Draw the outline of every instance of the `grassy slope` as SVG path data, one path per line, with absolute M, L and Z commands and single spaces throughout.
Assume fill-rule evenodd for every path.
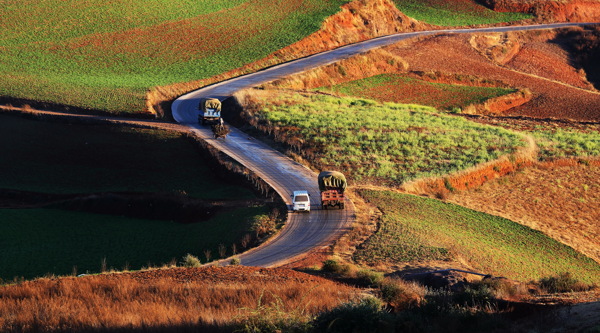
M 455 108 L 462 108 L 471 104 L 481 103 L 489 99 L 515 92 L 514 89 L 483 87 L 477 87 L 437 83 L 433 83 L 399 74 L 382 74 L 367 78 L 344 83 L 333 86 L 320 88 L 317 90 L 375 99 L 384 102 L 390 102 L 427 105 L 440 109 L 451 110 Z
M 458 26 L 480 24 L 485 24 L 516 21 L 530 18 L 531 16 L 527 14 L 517 13 L 505 13 L 495 12 L 472 0 L 394 0 L 397 7 L 407 15 L 416 19 L 422 21 L 432 24 L 444 26 Z
M 356 255 L 357 258 L 372 263 L 381 262 L 398 263 L 410 261 L 454 259 L 461 258 L 478 271 L 505 277 L 526 281 L 570 271 L 574 277 L 589 283 L 600 283 L 600 265 L 587 257 L 537 231 L 505 219 L 435 200 L 383 191 L 361 191 L 364 196 L 383 211 L 381 227 Z
M 31 278 L 49 273 L 60 275 L 71 274 L 75 265 L 78 273 L 97 272 L 101 271 L 101 260 L 106 257 L 107 269 L 113 267 L 118 270 L 125 268 L 138 269 L 151 264 L 160 265 L 175 259 L 179 261 L 187 252 L 204 259 L 203 250 L 210 250 L 213 258 L 218 258 L 218 247 L 220 243 L 226 246 L 228 255 L 232 254 L 231 246 L 241 238 L 249 230 L 248 219 L 251 215 L 266 214 L 265 207 L 251 207 L 220 213 L 207 221 L 190 224 L 182 224 L 169 221 L 146 220 L 104 215 L 48 209 L 0 209 L 0 268 L 0 279 L 11 279 L 16 276 Z
M 298 328 L 318 314 L 353 298 L 357 297 L 358 290 L 343 284 L 287 269 L 269 269 L 238 266 L 218 267 L 211 266 L 199 268 L 179 268 L 138 272 L 125 274 L 88 276 L 84 278 L 44 279 L 0 288 L 0 332 L 38 332 L 42 331 L 79 332 L 111 332 L 118 331 L 149 332 L 248 332 L 251 327 L 267 327 L 266 322 L 261 326 L 256 322 L 267 317 L 270 323 L 290 322 L 290 328 L 295 324 L 293 332 L 305 332 Z M 283 328 L 283 332 L 292 332 Z
M 144 106 L 144 95 L 149 87 L 210 77 L 261 58 L 316 31 L 324 18 L 336 12 L 344 0 L 310 0 L 300 3 L 292 1 L 260 0 L 193 1 L 187 0 L 116 1 L 108 3 L 100 0 L 82 1 L 69 0 L 29 1 L 5 3 L 0 9 L 0 70 L 0 95 L 39 100 L 117 112 L 139 112 Z
M 600 156 L 600 133 L 591 131 L 589 132 L 570 129 L 562 129 L 558 129 L 532 132 L 531 134 L 536 138 L 537 143 L 540 148 L 540 157 L 543 159 L 549 159 L 571 157 L 596 157 Z
M 509 120 L 498 118 L 488 118 L 485 122 L 511 130 L 526 133 L 535 138 L 536 142 L 540 149 L 539 154 L 540 160 L 551 160 L 557 158 L 569 158 L 588 157 L 595 158 L 600 156 L 600 125 L 591 123 L 563 122 L 561 121 Z
M 449 197 L 449 201 L 480 211 L 501 216 L 541 231 L 550 236 L 582 252 L 600 263 L 600 247 L 598 243 L 600 236 L 600 226 L 597 222 L 600 218 L 600 181 L 600 166 L 582 164 L 563 166 L 551 163 L 545 163 L 545 165 L 529 168 L 489 182 L 474 190 L 454 193 Z
M 305 97 L 298 95 L 281 96 L 268 98 L 271 105 L 265 107 L 259 116 L 281 129 L 281 133 L 288 142 L 298 142 L 298 138 L 303 139 L 302 152 L 313 155 L 315 163 L 321 167 L 346 170 L 352 180 L 369 180 L 389 184 L 398 184 L 413 178 L 444 174 L 463 169 L 513 151 L 518 146 L 523 144 L 519 135 L 503 129 L 475 124 L 461 118 L 435 114 L 434 109 L 417 105 L 381 104 L 371 100 L 352 98 L 338 98 L 320 95 Z

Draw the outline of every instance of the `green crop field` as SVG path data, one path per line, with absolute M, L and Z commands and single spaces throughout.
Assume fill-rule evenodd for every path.
M 383 102 L 392 102 L 410 104 L 420 104 L 434 107 L 438 109 L 450 110 L 461 109 L 472 104 L 482 103 L 489 99 L 515 92 L 515 89 L 487 87 L 478 87 L 428 82 L 420 79 L 413 78 L 400 74 L 382 74 L 367 78 L 348 82 L 333 86 L 319 88 L 316 90 L 327 92 L 374 99 Z
M 408 16 L 427 23 L 444 26 L 459 26 L 481 24 L 487 24 L 503 22 L 511 22 L 531 18 L 531 15 L 520 13 L 508 13 L 496 12 L 489 9 L 473 0 L 394 0 L 397 7 Z
M 596 131 L 592 131 L 564 130 L 559 128 L 554 130 L 541 130 L 530 133 L 536 140 L 536 142 L 540 148 L 540 159 L 546 159 L 576 157 L 596 157 L 600 156 L 600 133 Z
M 270 123 L 272 127 L 279 128 L 283 140 L 296 147 L 319 167 L 346 170 L 352 180 L 368 180 L 380 183 L 397 185 L 405 181 L 420 177 L 440 175 L 464 169 L 514 151 L 524 144 L 520 135 L 501 128 L 473 123 L 461 118 L 438 114 L 433 108 L 421 106 L 390 103 L 381 104 L 372 100 L 347 97 L 341 98 L 317 94 L 307 96 L 281 93 L 280 97 L 270 96 L 267 104 L 257 115 L 260 121 Z
M 0 180 L 0 190 L 5 189 L 46 193 L 50 194 L 120 192 L 180 194 L 207 200 L 255 199 L 251 190 L 218 178 L 191 141 L 180 134 L 157 130 L 133 129 L 102 125 L 69 124 L 25 119 L 14 115 L 0 114 Z M 222 209 L 205 221 L 188 224 L 175 223 L 169 220 L 148 220 L 45 208 L 23 209 L 0 209 L 0 279 L 10 279 L 14 276 L 35 277 L 46 273 L 69 274 L 75 264 L 80 273 L 86 271 L 99 272 L 101 259 L 106 257 L 108 265 L 121 270 L 127 262 L 132 269 L 138 269 L 144 265 L 165 263 L 174 258 L 179 259 L 188 252 L 203 258 L 202 251 L 208 249 L 217 257 L 219 243 L 225 244 L 231 253 L 231 245 L 248 231 L 248 220 L 255 215 L 269 213 L 265 206 L 247 208 L 243 206 L 235 209 Z
M 451 259 L 461 258 L 479 272 L 525 281 L 536 280 L 543 277 L 569 272 L 576 278 L 587 283 L 600 283 L 600 265 L 569 247 L 546 236 L 542 233 L 505 219 L 435 200 L 391 192 L 365 190 L 360 193 L 383 212 L 380 228 L 355 255 L 357 259 L 373 264 L 382 262 L 395 263 Z
M 234 69 L 265 56 L 299 40 L 318 29 L 324 19 L 338 11 L 344 0 L 311 0 L 299 2 L 286 0 L 225 0 L 221 1 L 203 0 L 159 0 L 101 1 L 55 0 L 41 1 L 25 0 L 4 2 L 0 9 L 0 96 L 29 99 L 115 112 L 139 112 L 145 107 L 144 96 L 150 87 L 205 78 Z
M 113 268 L 119 270 L 126 268 L 135 270 L 152 265 L 160 265 L 168 263 L 175 258 L 179 263 L 184 255 L 191 253 L 204 260 L 203 250 L 210 250 L 213 258 L 219 258 L 218 246 L 222 244 L 227 247 L 227 255 L 232 255 L 232 244 L 238 242 L 249 229 L 248 219 L 252 216 L 266 213 L 264 206 L 238 209 L 215 215 L 212 219 L 198 223 L 184 224 L 169 221 L 147 220 L 51 209 L 0 209 L 0 280 L 10 280 L 14 277 L 34 278 L 49 273 L 59 275 L 73 274 L 75 266 L 78 274 L 87 272 L 96 273 L 101 271 L 101 261 L 106 260 L 107 269 Z

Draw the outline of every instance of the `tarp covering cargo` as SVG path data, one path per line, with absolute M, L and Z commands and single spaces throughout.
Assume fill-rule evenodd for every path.
M 347 186 L 347 182 L 345 177 L 342 173 L 335 171 L 322 171 L 318 176 L 318 182 L 320 191 L 325 191 L 333 189 L 337 189 L 343 192 Z
M 218 99 L 214 98 L 205 98 L 200 101 L 200 109 L 204 112 L 208 111 L 206 110 L 208 109 L 212 109 L 218 112 L 222 111 L 221 110 L 221 103 Z

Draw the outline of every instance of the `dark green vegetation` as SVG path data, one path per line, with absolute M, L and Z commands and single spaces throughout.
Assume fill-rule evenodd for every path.
M 329 87 L 322 87 L 317 90 L 373 99 L 383 102 L 391 102 L 432 106 L 438 109 L 451 110 L 461 109 L 469 105 L 482 103 L 489 99 L 515 92 L 515 89 L 487 87 L 479 87 L 438 83 L 433 83 L 399 74 L 383 74 L 363 79 L 352 81 Z
M 0 188 L 49 193 L 83 193 L 117 191 L 184 193 L 197 198 L 218 199 L 246 199 L 254 197 L 250 190 L 229 184 L 224 184 L 213 176 L 204 177 L 213 173 L 192 142 L 181 134 L 158 130 L 124 128 L 101 125 L 82 125 L 35 121 L 13 116 L 0 114 L 0 136 L 3 143 L 0 148 Z
M 302 138 L 304 147 L 298 150 L 312 160 L 320 169 L 347 170 L 354 181 L 369 180 L 387 184 L 400 184 L 405 181 L 421 177 L 440 175 L 464 169 L 515 151 L 517 147 L 524 145 L 521 135 L 501 128 L 477 124 L 464 119 L 435 113 L 435 109 L 423 106 L 388 103 L 383 104 L 370 100 L 355 98 L 342 98 L 320 95 L 286 95 L 282 93 L 278 98 L 271 96 L 268 103 L 258 114 L 259 122 L 264 122 L 280 129 L 281 139 L 295 145 Z
M 379 230 L 366 242 L 365 247 L 356 253 L 356 258 L 367 263 L 385 262 L 394 263 L 462 258 L 478 271 L 522 281 L 536 280 L 548 276 L 570 272 L 574 278 L 586 283 L 600 283 L 600 265 L 572 249 L 546 236 L 540 232 L 502 218 L 482 213 L 436 200 L 383 191 L 361 191 L 362 195 L 384 213 Z
M 407 15 L 416 19 L 422 21 L 432 24 L 444 26 L 459 26 L 479 24 L 487 24 L 503 22 L 511 22 L 531 18 L 531 15 L 520 13 L 507 13 L 495 12 L 478 3 L 474 0 L 394 0 L 398 8 Z
M 47 273 L 66 275 L 73 273 L 99 272 L 103 270 L 102 263 L 105 259 L 106 269 L 113 268 L 117 270 L 130 269 L 136 270 L 151 265 L 161 265 L 175 260 L 179 261 L 186 253 L 193 253 L 202 258 L 204 250 L 210 250 L 213 258 L 219 258 L 219 245 L 223 244 L 227 250 L 227 255 L 232 255 L 231 245 L 239 241 L 249 228 L 248 217 L 266 212 L 264 206 L 238 209 L 218 214 L 208 221 L 189 224 L 183 224 L 170 221 L 147 220 L 51 209 L 0 209 L 0 279 L 9 280 L 16 276 L 30 278 L 41 276 Z
M 68 124 L 30 120 L 14 116 L 0 115 L 0 167 L 0 190 L 5 189 L 53 194 L 119 192 L 160 192 L 166 196 L 199 198 L 208 200 L 255 199 L 250 189 L 219 179 L 203 158 L 191 140 L 180 134 L 157 130 L 135 129 L 96 125 Z M 224 244 L 230 256 L 232 244 L 249 232 L 251 217 L 269 212 L 264 206 L 249 208 L 221 209 L 211 212 L 205 221 L 187 224 L 175 223 L 171 219 L 151 220 L 53 209 L 35 204 L 33 209 L 0 209 L 0 279 L 10 279 L 14 276 L 35 277 L 46 273 L 69 274 L 76 265 L 78 272 L 100 271 L 100 261 L 105 258 L 109 268 L 121 269 L 127 265 L 134 270 L 148 264 L 162 264 L 189 252 L 203 257 L 203 250 L 211 250 L 213 259 L 219 257 L 218 244 Z M 14 199 L 0 203 L 3 208 L 14 204 Z M 86 210 L 94 210 L 94 201 L 90 202 Z M 0 200 L 11 199 L 0 196 Z
M 226 0 L 222 1 L 202 0 L 175 0 L 91 1 L 65 0 L 36 1 L 4 2 L 0 8 L 0 96 L 23 98 L 114 112 L 140 112 L 145 106 L 144 95 L 150 87 L 205 78 L 234 69 L 258 59 L 297 41 L 317 30 L 324 18 L 337 12 L 345 0 L 311 0 L 302 2 L 266 0 Z

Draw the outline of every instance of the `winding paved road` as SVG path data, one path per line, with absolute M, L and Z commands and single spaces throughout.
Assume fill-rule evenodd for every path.
M 321 210 L 318 203 L 320 196 L 317 183 L 317 174 L 258 141 L 254 140 L 235 128 L 225 139 L 214 140 L 209 126 L 203 127 L 197 123 L 197 108 L 200 97 L 216 97 L 223 100 L 242 89 L 251 87 L 283 77 L 335 62 L 376 48 L 392 44 L 410 38 L 435 34 L 497 32 L 549 29 L 597 24 L 598 23 L 561 23 L 554 24 L 467 29 L 454 29 L 403 33 L 381 37 L 343 47 L 279 65 L 251 74 L 231 79 L 185 94 L 173 102 L 172 109 L 174 119 L 182 125 L 186 125 L 201 138 L 216 148 L 232 157 L 266 181 L 284 200 L 286 204 L 291 205 L 291 195 L 294 190 L 309 190 L 313 204 L 310 213 L 289 213 L 287 223 L 281 232 L 267 243 L 239 256 L 243 265 L 268 267 L 280 265 L 311 250 L 328 245 L 351 227 L 355 219 L 354 205 L 348 201 L 345 210 Z

